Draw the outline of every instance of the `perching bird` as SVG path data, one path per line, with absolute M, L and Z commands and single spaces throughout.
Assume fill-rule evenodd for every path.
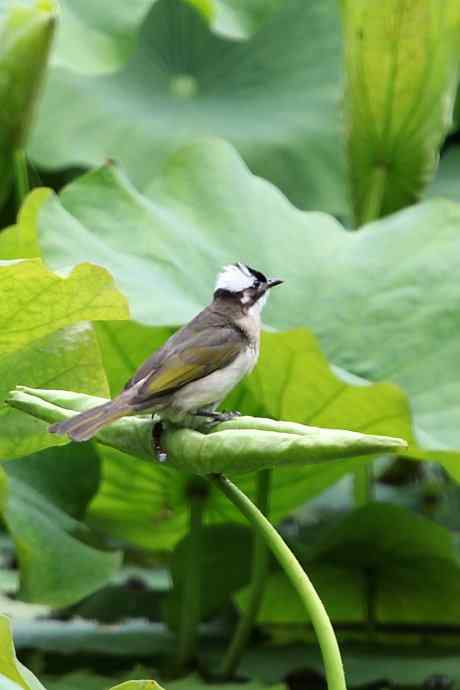
M 124 416 L 152 412 L 161 420 L 166 420 L 181 426 L 200 427 L 206 422 L 226 421 L 236 413 L 222 413 L 214 411 L 226 396 L 255 365 L 258 359 L 261 324 L 261 312 L 271 288 L 282 283 L 280 279 L 267 279 L 264 274 L 242 263 L 225 266 L 217 279 L 212 303 L 178 331 L 157 351 L 143 363 L 126 385 L 122 393 L 111 401 L 74 416 L 70 419 L 50 425 L 49 432 L 66 435 L 76 441 L 87 441 L 103 427 Z

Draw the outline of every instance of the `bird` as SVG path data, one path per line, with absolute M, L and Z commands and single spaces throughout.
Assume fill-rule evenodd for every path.
M 179 426 L 197 429 L 233 418 L 240 412 L 220 412 L 216 409 L 228 394 L 256 366 L 260 349 L 261 313 L 271 289 L 283 283 L 281 279 L 269 279 L 261 272 L 241 262 L 223 266 L 217 277 L 212 302 L 172 336 L 139 367 L 120 394 L 111 400 L 49 427 L 49 432 L 62 435 L 79 442 L 91 439 L 100 429 L 125 416 L 150 413 L 158 419 Z

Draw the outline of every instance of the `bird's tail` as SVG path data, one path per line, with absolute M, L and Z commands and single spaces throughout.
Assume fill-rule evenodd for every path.
M 62 435 L 68 435 L 73 441 L 86 441 L 93 437 L 101 428 L 130 413 L 132 409 L 123 394 L 115 399 L 74 416 L 67 420 L 53 424 L 48 429 L 50 433 L 54 433 Z

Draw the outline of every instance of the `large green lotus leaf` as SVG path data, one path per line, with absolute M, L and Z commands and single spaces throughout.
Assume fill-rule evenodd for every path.
M 76 539 L 75 534 L 84 530 L 82 525 L 60 509 L 26 479 L 13 476 L 8 476 L 2 469 L 1 480 L 3 518 L 15 544 L 20 567 L 20 584 L 19 597 L 27 601 L 43 603 L 53 606 L 65 606 L 76 602 L 105 584 L 120 565 L 121 554 L 100 551 Z
M 64 67 L 69 70 L 91 74 L 110 72 L 118 69 L 126 62 L 136 43 L 138 33 L 145 16 L 156 0 L 134 0 L 128 4 L 122 0 L 100 0 L 97 4 L 86 0 L 60 0 L 61 15 L 51 62 L 52 66 Z M 246 39 L 252 35 L 267 17 L 279 7 L 284 0 L 210 0 L 182 0 L 193 6 L 209 24 L 211 29 L 217 33 L 235 39 Z
M 460 145 L 447 150 L 447 151 L 441 158 L 437 172 L 432 182 L 427 188 L 426 193 L 426 197 L 442 197 L 456 202 L 460 202 Z
M 348 135 L 348 154 L 353 208 L 356 221 L 360 224 L 402 208 L 417 200 L 436 167 L 439 147 L 451 125 L 458 78 L 460 27 L 460 4 L 455 0 L 424 0 L 402 3 L 398 0 L 382 0 L 376 4 L 364 0 L 342 0 L 347 82 L 345 98 Z
M 263 334 L 260 361 L 255 371 L 228 401 L 228 407 L 250 414 L 276 418 L 285 414 L 288 422 L 315 423 L 332 428 L 341 426 L 368 433 L 393 434 L 411 439 L 410 420 L 406 399 L 396 387 L 388 384 L 368 385 L 346 382 L 332 371 L 313 337 L 304 330 L 287 334 Z M 97 526 L 118 537 L 147 548 L 170 548 L 188 529 L 187 474 L 176 471 L 166 463 L 152 463 L 149 439 L 150 420 L 140 421 L 140 435 L 126 435 L 133 422 L 132 418 L 120 423 L 124 433 L 117 439 L 126 451 L 145 457 L 148 462 L 100 447 L 103 459 L 101 487 L 90 508 L 90 516 Z M 364 462 L 362 457 L 279 469 L 273 475 L 272 518 L 278 520 Z M 117 341 L 121 348 L 117 355 L 111 337 L 103 349 L 103 357 L 108 356 L 114 366 L 127 360 L 136 366 L 145 355 L 150 331 L 152 343 L 156 340 L 155 329 L 123 322 L 129 338 L 123 335 L 123 328 L 117 328 Z M 206 519 L 212 522 L 243 520 L 231 504 L 212 488 L 207 504 Z M 254 476 L 248 475 L 237 479 L 240 487 L 254 499 L 256 493 Z M 74 394 L 63 394 L 57 401 L 64 407 L 85 404 L 86 397 L 76 398 Z M 38 414 L 44 414 L 44 399 L 36 400 Z M 53 419 L 58 410 L 50 409 Z M 123 375 L 130 374 L 128 366 Z M 135 349 L 140 342 L 140 353 Z M 242 419 L 232 423 L 242 424 Z
M 352 512 L 326 532 L 320 540 L 311 559 L 303 562 L 331 616 L 337 622 L 363 622 L 366 618 L 367 595 L 371 581 L 375 622 L 383 624 L 458 624 L 460 620 L 460 570 L 453 538 L 447 529 L 395 505 L 375 503 Z M 259 622 L 267 624 L 303 623 L 299 613 L 302 609 L 301 603 L 284 574 L 280 572 L 269 575 L 266 595 L 259 616 Z M 244 591 L 237 599 L 244 609 L 248 595 Z
M 46 258 L 54 267 L 91 257 L 110 268 L 129 297 L 134 317 L 147 324 L 168 325 L 187 321 L 210 300 L 216 273 L 223 263 L 240 259 L 286 280 L 286 284 L 274 290 L 264 313 L 267 324 L 283 329 L 306 324 L 318 336 L 329 360 L 359 376 L 373 380 L 393 380 L 409 395 L 419 442 L 432 448 L 459 447 L 459 389 L 456 383 L 459 312 L 454 306 L 460 301 L 460 283 L 454 278 L 460 259 L 460 205 L 438 201 L 425 202 L 370 225 L 356 233 L 346 232 L 335 220 L 323 214 L 298 212 L 272 186 L 250 174 L 238 156 L 227 144 L 218 141 L 191 145 L 175 155 L 145 196 L 140 195 L 112 166 L 83 177 L 65 189 L 60 198 L 48 201 L 40 214 L 40 238 Z
M 24 147 L 31 121 L 39 88 L 46 65 L 56 17 L 56 3 L 52 0 L 38 0 L 27 6 L 19 2 L 7 2 L 5 11 L 0 17 L 0 101 L 2 105 L 0 114 L 0 205 L 8 193 L 11 180 L 15 152 Z
M 127 59 L 135 44 L 136 36 L 142 22 L 155 0 L 135 0 L 127 3 L 122 0 L 100 0 L 96 4 L 86 0 L 60 0 L 61 15 L 51 62 L 52 66 L 64 67 L 72 71 L 87 73 L 111 72 L 119 68 Z
M 55 445 L 62 445 L 62 439 L 48 433 L 46 424 L 6 405 L 4 401 L 7 394 L 13 385 L 22 384 L 41 386 L 52 386 L 59 385 L 83 392 L 92 391 L 97 394 L 104 395 L 108 393 L 107 382 L 96 337 L 90 323 L 83 322 L 37 339 L 14 352 L 0 359 L 0 458 L 6 460 L 21 457 Z
M 108 158 L 120 161 L 136 184 L 143 186 L 150 182 L 167 156 L 178 146 L 202 136 L 221 136 L 233 142 L 253 170 L 273 181 L 299 206 L 344 214 L 347 210 L 344 186 L 344 157 L 341 144 L 339 116 L 341 46 L 338 11 L 335 0 L 288 0 L 267 20 L 249 41 L 237 42 L 214 35 L 197 10 L 181 0 L 157 0 L 143 27 L 137 48 L 124 70 L 112 75 L 86 76 L 60 67 L 50 73 L 29 153 L 35 161 L 47 168 L 102 165 Z M 128 231 L 121 223 L 119 231 Z

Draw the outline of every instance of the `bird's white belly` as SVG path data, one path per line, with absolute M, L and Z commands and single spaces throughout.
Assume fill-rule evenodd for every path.
M 258 356 L 258 350 L 252 347 L 248 347 L 229 365 L 222 369 L 218 370 L 199 380 L 189 383 L 178 391 L 173 397 L 172 405 L 175 409 L 185 412 L 191 412 L 215 403 L 220 403 L 226 396 L 241 380 L 247 374 L 252 370 L 256 363 Z

